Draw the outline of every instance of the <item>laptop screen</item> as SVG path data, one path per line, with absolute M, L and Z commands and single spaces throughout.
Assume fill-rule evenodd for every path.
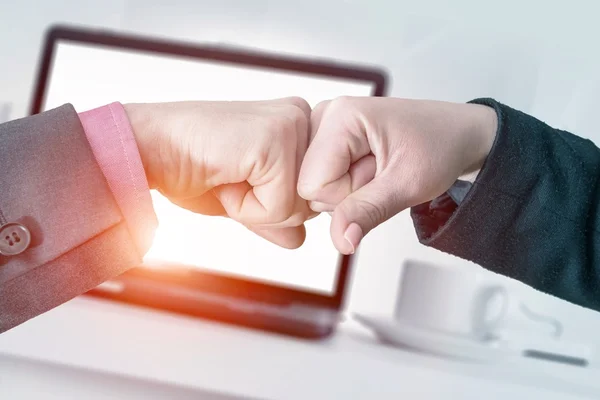
M 254 100 L 271 99 L 289 96 L 302 96 L 314 107 L 320 101 L 343 95 L 366 96 L 372 95 L 375 84 L 371 82 L 315 75 L 212 61 L 204 59 L 128 50 L 64 40 L 57 43 L 50 66 L 47 88 L 41 110 L 47 110 L 69 102 L 80 112 L 112 102 L 159 102 L 193 100 Z M 157 192 L 151 195 L 160 224 L 152 246 L 144 259 L 147 268 L 168 268 L 169 262 L 180 263 L 236 277 L 332 296 L 336 287 L 340 256 L 333 246 L 329 234 L 330 217 L 322 214 L 306 223 L 307 237 L 303 246 L 296 250 L 283 249 L 255 235 L 239 224 L 226 218 L 202 216 L 175 206 Z

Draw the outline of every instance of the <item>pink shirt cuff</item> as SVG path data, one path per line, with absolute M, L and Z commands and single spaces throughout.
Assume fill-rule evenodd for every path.
M 78 114 L 96 160 L 104 175 L 127 224 L 130 233 L 142 257 L 150 248 L 158 222 L 153 207 L 148 184 L 133 132 L 125 110 L 120 103 L 115 102 L 111 104 Z

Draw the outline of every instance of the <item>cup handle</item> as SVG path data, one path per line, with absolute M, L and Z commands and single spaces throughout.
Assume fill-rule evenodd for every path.
M 511 294 L 507 288 L 501 285 L 493 285 L 489 286 L 484 286 L 480 291 L 476 299 L 473 315 L 473 329 L 475 334 L 482 339 L 490 340 L 499 338 L 497 333 L 505 318 L 510 304 Z M 563 330 L 563 325 L 559 320 L 551 316 L 538 313 L 532 310 L 524 302 L 518 301 L 519 309 L 529 320 L 550 325 L 554 328 L 553 336 L 558 339 L 562 336 Z M 502 304 L 499 312 L 493 318 L 489 318 L 490 301 L 501 297 Z
M 519 307 L 521 312 L 528 318 L 533 321 L 542 323 L 546 323 L 554 327 L 554 331 L 553 336 L 558 339 L 562 336 L 563 330 L 563 325 L 558 319 L 532 311 L 527 305 L 520 301 Z
M 490 285 L 481 288 L 476 298 L 474 305 L 472 324 L 474 333 L 481 339 L 487 340 L 498 339 L 496 332 L 504 320 L 509 308 L 510 297 L 510 293 L 504 286 L 498 285 Z M 489 316 L 490 302 L 496 298 L 501 298 L 501 309 L 492 317 Z

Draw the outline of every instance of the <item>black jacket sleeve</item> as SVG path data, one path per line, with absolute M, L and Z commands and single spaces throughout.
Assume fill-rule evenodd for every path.
M 498 114 L 498 130 L 494 146 L 472 188 L 459 206 L 447 195 L 413 208 L 411 214 L 421 243 L 474 262 L 490 270 L 519 280 L 537 289 L 585 307 L 600 311 L 600 150 L 590 141 L 561 130 L 554 129 L 534 118 L 490 99 L 479 99 L 472 102 L 493 107 Z

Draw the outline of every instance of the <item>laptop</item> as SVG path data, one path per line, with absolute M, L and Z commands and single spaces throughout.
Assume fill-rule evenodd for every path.
M 303 246 L 294 250 L 283 249 L 255 235 L 239 224 L 226 218 L 199 215 L 175 206 L 157 192 L 151 192 L 159 223 L 154 242 L 141 265 L 90 291 L 86 295 L 121 302 L 309 338 L 320 338 L 332 334 L 339 319 L 354 257 L 339 255 L 329 237 L 329 214 L 320 215 L 306 223 L 307 239 Z M 316 59 L 286 56 L 220 46 L 191 44 L 104 31 L 58 26 L 47 31 L 30 112 L 35 114 L 70 102 L 80 112 L 113 102 L 159 102 L 193 100 L 256 100 L 295 96 L 302 96 L 313 106 L 324 100 L 342 96 L 384 96 L 386 89 L 386 75 L 380 68 Z

